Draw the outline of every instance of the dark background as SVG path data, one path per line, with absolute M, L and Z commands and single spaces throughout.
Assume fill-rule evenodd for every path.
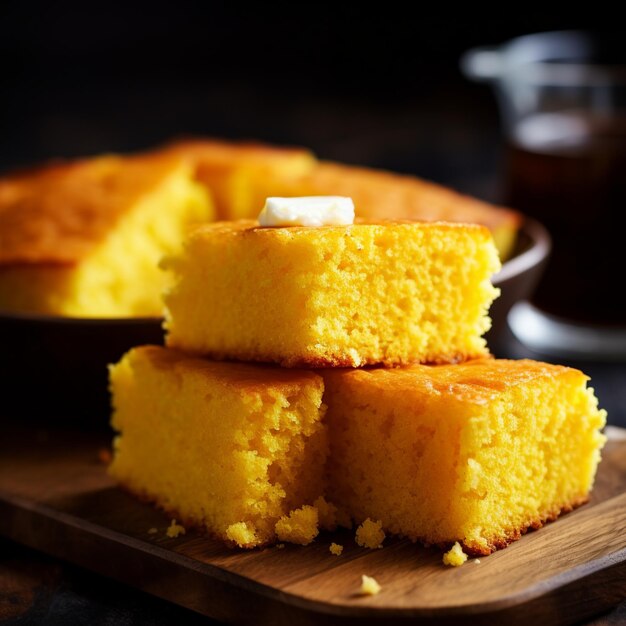
M 457 68 L 461 53 L 472 46 L 500 43 L 520 34 L 545 30 L 576 28 L 605 29 L 612 16 L 594 20 L 587 11 L 562 13 L 508 8 L 505 13 L 466 11 L 466 15 L 447 5 L 428 15 L 415 3 L 416 18 L 408 15 L 406 6 L 379 3 L 377 11 L 325 3 L 257 3 L 252 7 L 234 2 L 6 2 L 0 10 L 0 60 L 3 84 L 0 106 L 0 171 L 59 156 L 73 156 L 144 148 L 180 135 L 199 134 L 230 138 L 251 138 L 310 147 L 321 157 L 415 173 L 491 200 L 498 199 L 499 143 L 497 108 L 489 87 L 468 83 Z
M 610 34 L 620 22 L 614 14 L 585 6 L 558 11 L 517 6 L 488 12 L 477 5 L 460 10 L 445 3 L 425 13 L 421 4 L 414 4 L 416 18 L 407 13 L 407 6 L 382 1 L 373 12 L 360 6 L 317 2 L 244 4 L 235 2 L 112 2 L 73 0 L 50 2 L 4 2 L 0 7 L 0 172 L 53 158 L 142 149 L 184 134 L 251 139 L 310 147 L 319 157 L 413 173 L 491 201 L 501 201 L 501 174 L 506 166 L 496 100 L 488 85 L 471 83 L 460 73 L 459 60 L 464 51 L 475 46 L 496 45 L 523 34 L 552 30 L 587 29 Z M 607 364 L 573 363 L 591 374 L 613 423 L 626 423 L 624 368 Z M 496 356 L 536 356 L 513 342 Z
M 568 7 L 567 12 L 516 6 L 493 12 L 474 5 L 460 10 L 445 3 L 425 13 L 422 4 L 414 4 L 416 18 L 407 13 L 407 6 L 382 1 L 374 12 L 359 6 L 317 2 L 244 4 L 235 2 L 112 2 L 73 0 L 58 2 L 0 2 L 0 172 L 54 158 L 143 149 L 178 136 L 201 135 L 306 146 L 323 158 L 413 173 L 491 201 L 501 201 L 501 177 L 506 166 L 495 95 L 488 85 L 471 83 L 460 73 L 459 60 L 464 51 L 476 46 L 497 45 L 519 35 L 550 30 L 585 29 L 611 34 L 621 22 L 613 13 Z M 572 364 L 590 373 L 612 423 L 626 423 L 624 367 L 587 362 Z M 511 340 L 496 356 L 549 358 L 532 354 Z

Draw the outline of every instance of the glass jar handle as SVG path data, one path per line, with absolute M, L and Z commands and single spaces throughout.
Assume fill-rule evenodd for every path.
M 501 77 L 503 66 L 503 61 L 502 54 L 498 48 L 490 47 L 480 47 L 467 50 L 460 59 L 460 66 L 463 73 L 469 79 L 480 82 L 495 80 Z

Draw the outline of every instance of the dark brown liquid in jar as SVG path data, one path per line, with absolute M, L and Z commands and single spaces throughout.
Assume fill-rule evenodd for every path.
M 532 301 L 545 312 L 576 321 L 615 325 L 626 325 L 626 240 L 624 233 L 626 206 L 626 116 L 592 116 L 575 112 L 541 114 L 525 119 L 519 124 L 509 147 L 506 198 L 508 204 L 536 218 L 546 225 L 553 237 L 553 251 L 545 274 Z

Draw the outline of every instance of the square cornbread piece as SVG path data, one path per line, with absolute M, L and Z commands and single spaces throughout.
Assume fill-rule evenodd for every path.
M 114 411 L 111 424 L 119 434 L 115 441 L 111 475 L 129 491 L 157 504 L 185 525 L 196 526 L 225 541 L 248 548 L 273 542 L 280 531 L 281 518 L 302 507 L 314 514 L 311 504 L 323 494 L 323 468 L 327 453 L 326 432 L 321 423 L 325 408 L 322 404 L 323 382 L 315 373 L 269 367 L 206 361 L 161 347 L 145 346 L 131 350 L 109 371 Z M 316 515 L 309 525 L 316 535 Z
M 330 445 L 328 472 L 328 498 L 342 506 L 359 523 L 368 518 L 380 520 L 385 531 L 429 544 L 452 544 L 458 540 L 469 554 L 488 554 L 518 538 L 529 529 L 538 527 L 588 500 L 604 439 L 600 431 L 605 422 L 606 412 L 599 410 L 592 389 L 586 387 L 587 377 L 578 370 L 525 360 L 517 361 L 483 359 L 455 365 L 363 370 L 323 370 Z
M 414 362 L 453 362 L 487 354 L 483 333 L 489 328 L 488 307 L 498 292 L 489 280 L 499 266 L 498 255 L 487 227 L 446 223 L 390 222 L 342 226 L 259 228 L 256 221 L 206 224 L 192 231 L 181 254 L 166 261 L 164 267 L 173 274 L 173 285 L 165 297 L 167 340 L 169 346 L 222 359 L 275 362 L 285 366 L 356 366 L 381 363 L 392 365 Z
M 157 266 L 161 256 L 174 252 L 179 246 L 190 223 L 211 219 L 215 214 L 205 189 L 195 181 L 192 164 L 179 156 L 131 157 L 105 156 L 41 167 L 0 178 L 0 311 L 86 317 L 161 316 L 163 276 Z

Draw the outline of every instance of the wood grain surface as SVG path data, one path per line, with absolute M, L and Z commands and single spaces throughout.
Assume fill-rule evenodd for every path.
M 5 433 L 0 444 L 0 533 L 16 541 L 129 584 L 219 620 L 253 624 L 310 624 L 457 623 L 470 620 L 472 624 L 572 624 L 606 611 L 626 598 L 626 442 L 607 443 L 590 503 L 486 558 L 468 560 L 461 568 L 444 567 L 440 550 L 427 549 L 403 540 L 386 540 L 384 549 L 370 550 L 357 547 L 351 530 L 322 534 L 312 545 L 276 547 L 252 551 L 232 550 L 193 531 L 174 539 L 166 537 L 167 517 L 116 488 L 106 473 L 104 459 L 109 441 L 96 435 L 41 430 Z M 377 596 L 359 595 L 361 574 L 373 575 L 383 587 Z M 332 541 L 345 545 L 339 558 L 328 551 Z

